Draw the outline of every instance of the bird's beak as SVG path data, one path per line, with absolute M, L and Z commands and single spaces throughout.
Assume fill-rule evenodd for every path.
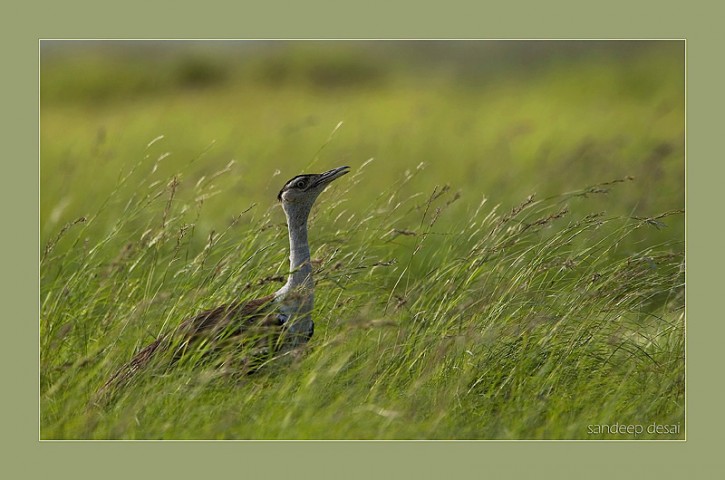
M 346 174 L 350 171 L 350 166 L 343 166 L 328 171 L 321 174 L 315 181 L 313 185 L 315 187 L 328 184 L 334 180 Z

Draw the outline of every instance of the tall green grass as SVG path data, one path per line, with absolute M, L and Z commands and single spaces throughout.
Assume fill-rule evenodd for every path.
M 175 197 L 176 181 L 137 188 L 140 193 L 107 237 L 94 244 L 83 243 L 84 234 L 103 213 L 70 227 L 62 234 L 73 239 L 72 247 L 58 255 L 50 243 L 42 261 L 41 384 L 44 437 L 133 438 L 586 438 L 586 425 L 608 423 L 681 423 L 683 395 L 683 245 L 672 242 L 622 256 L 616 249 L 632 233 L 666 220 L 620 218 L 585 211 L 587 196 L 603 191 L 596 187 L 544 200 L 528 199 L 511 210 L 498 213 L 484 201 L 442 231 L 437 226 L 459 198 L 451 189 L 439 188 L 423 196 L 401 197 L 396 193 L 409 177 L 381 192 L 365 219 L 344 207 L 344 200 L 366 176 L 360 168 L 346 187 L 327 192 L 312 221 L 314 257 L 317 261 L 317 332 L 306 353 L 292 365 L 270 366 L 255 377 L 229 379 L 220 372 L 193 365 L 143 372 L 115 403 L 101 411 L 87 405 L 92 394 L 110 372 L 146 343 L 192 313 L 232 299 L 268 293 L 285 274 L 286 236 L 277 211 L 254 207 L 209 235 L 203 247 L 189 241 L 197 213 Z
M 48 102 L 41 109 L 40 396 L 41 438 L 330 438 L 361 439 L 684 438 L 684 194 L 682 188 L 682 127 L 676 82 L 656 81 L 664 72 L 677 73 L 676 64 L 655 52 L 629 62 L 558 64 L 536 78 L 512 77 L 509 82 L 478 89 L 405 77 L 327 96 L 300 86 L 250 86 L 142 97 L 100 107 Z M 91 406 L 91 396 L 113 371 L 143 346 L 196 312 L 234 299 L 261 296 L 277 289 L 288 271 L 286 226 L 273 195 L 289 175 L 350 163 L 354 170 L 323 194 L 312 212 L 310 240 L 316 273 L 315 335 L 302 355 L 269 364 L 254 376 L 239 376 L 196 362 L 144 370 L 105 407 Z M 594 425 L 679 425 L 678 434 L 592 434 Z

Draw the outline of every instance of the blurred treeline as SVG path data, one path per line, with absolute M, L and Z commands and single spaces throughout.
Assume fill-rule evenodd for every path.
M 679 42 L 616 41 L 417 41 L 62 41 L 41 43 L 41 88 L 44 102 L 65 101 L 99 102 L 132 96 L 166 94 L 188 89 L 202 89 L 249 83 L 278 86 L 292 84 L 312 89 L 377 88 L 408 75 L 416 77 L 417 81 L 450 81 L 462 88 L 479 88 L 487 83 L 540 73 L 582 62 L 627 62 L 648 54 L 671 54 L 679 51 L 684 62 L 684 46 Z M 653 80 L 641 75 L 638 80 L 623 86 L 623 94 L 636 94 L 646 92 Z

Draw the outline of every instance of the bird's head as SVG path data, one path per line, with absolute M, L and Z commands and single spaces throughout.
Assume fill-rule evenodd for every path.
M 320 174 L 305 174 L 296 176 L 285 183 L 277 197 L 282 204 L 284 208 L 288 213 L 292 210 L 299 210 L 300 212 L 309 213 L 310 209 L 321 192 L 333 181 L 349 172 L 350 168 L 347 166 L 342 166 Z

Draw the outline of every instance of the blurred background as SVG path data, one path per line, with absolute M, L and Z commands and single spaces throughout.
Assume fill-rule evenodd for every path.
M 42 41 L 40 47 L 40 212 L 41 246 L 65 224 L 98 208 L 125 175 L 179 179 L 178 195 L 183 199 L 201 182 L 212 182 L 200 225 L 234 216 L 253 203 L 272 205 L 282 182 L 298 173 L 320 171 L 344 164 L 357 168 L 369 159 L 365 176 L 348 200 L 350 208 L 365 209 L 367 200 L 412 171 L 421 172 L 402 187 L 412 194 L 445 185 L 461 192 L 459 220 L 484 197 L 509 209 L 534 192 L 539 198 L 630 176 L 635 179 L 599 201 L 601 211 L 645 217 L 684 207 L 684 41 Z M 660 231 L 647 233 L 651 242 L 684 238 L 684 219 L 679 215 Z

